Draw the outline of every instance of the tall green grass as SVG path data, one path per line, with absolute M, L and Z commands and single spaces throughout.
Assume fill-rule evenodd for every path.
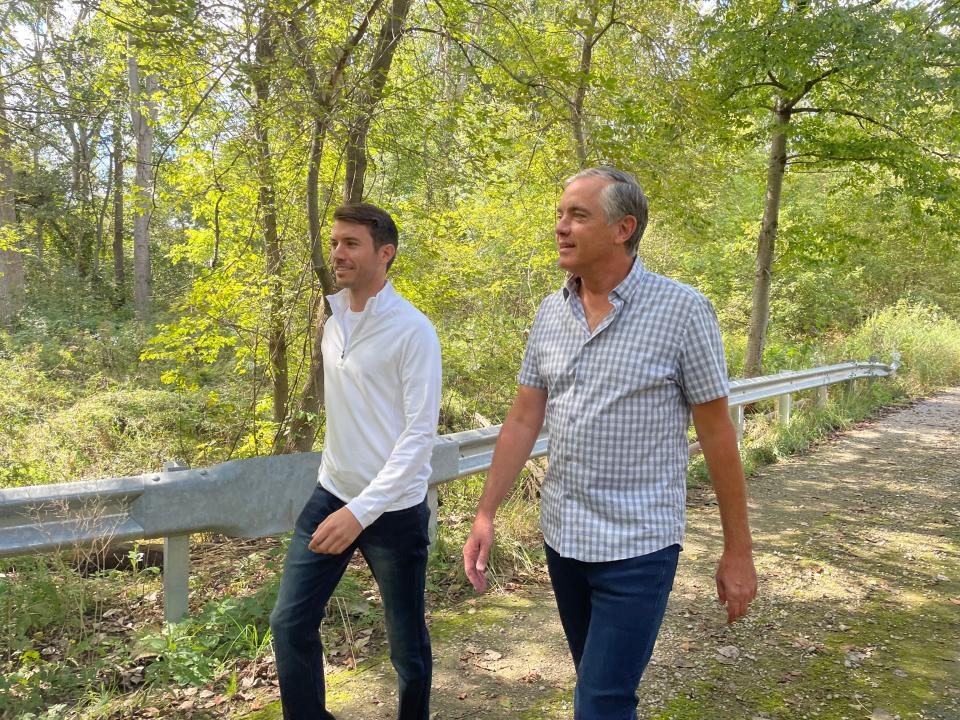
M 853 333 L 837 344 L 834 354 L 851 359 L 865 359 L 874 354 L 886 362 L 895 351 L 901 354 L 902 368 L 898 378 L 909 395 L 925 394 L 939 387 L 960 384 L 960 322 L 934 306 L 914 304 L 903 301 L 872 315 Z
M 797 348 L 796 352 L 805 367 L 850 360 L 866 360 L 873 356 L 886 363 L 891 362 L 895 353 L 900 355 L 900 367 L 895 378 L 879 379 L 871 383 L 858 381 L 855 392 L 848 393 L 839 385 L 830 388 L 830 401 L 825 408 L 815 405 L 811 392 L 799 395 L 790 424 L 779 423 L 771 413 L 772 402 L 759 403 L 747 418 L 742 454 L 745 469 L 748 474 L 788 456 L 805 450 L 828 435 L 874 414 L 879 408 L 931 393 L 939 388 L 960 384 L 960 322 L 935 307 L 902 301 L 872 315 L 850 334 L 830 344 Z M 708 479 L 701 459 L 691 463 L 690 480 L 692 484 L 704 484 Z M 780 347 L 772 353 L 782 361 L 786 356 Z

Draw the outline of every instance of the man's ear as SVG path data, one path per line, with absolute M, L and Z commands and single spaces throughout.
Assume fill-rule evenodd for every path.
M 625 215 L 617 222 L 618 237 L 618 241 L 625 245 L 637 227 L 638 222 L 635 216 L 631 215 Z
M 396 256 L 397 250 L 396 246 L 385 242 L 380 248 L 378 252 L 382 261 L 386 264 L 388 263 Z

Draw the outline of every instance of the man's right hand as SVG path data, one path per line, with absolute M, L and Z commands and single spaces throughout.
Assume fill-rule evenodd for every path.
M 463 549 L 464 567 L 467 577 L 476 591 L 480 593 L 484 592 L 488 585 L 486 575 L 487 563 L 494 538 L 493 519 L 485 516 L 477 515 Z

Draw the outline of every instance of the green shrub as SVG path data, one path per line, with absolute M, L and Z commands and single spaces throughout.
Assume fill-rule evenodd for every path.
M 192 456 L 193 440 L 199 430 L 194 398 L 185 398 L 169 391 L 126 388 L 95 393 L 52 413 L 31 427 L 17 445 L 15 462 L 21 467 L 31 467 L 34 475 L 50 482 L 66 482 L 77 479 L 132 475 L 159 468 L 166 459 Z
M 199 617 L 186 620 L 176 624 L 168 624 L 158 631 L 149 631 L 143 634 L 134 645 L 134 655 L 152 656 L 145 673 L 146 681 L 154 683 L 202 686 L 215 680 L 228 659 L 256 659 L 270 652 L 269 614 L 275 601 L 278 578 L 249 597 L 238 598 L 229 596 L 207 603 Z

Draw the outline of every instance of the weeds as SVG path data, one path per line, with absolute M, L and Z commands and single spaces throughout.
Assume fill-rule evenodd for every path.
M 873 315 L 855 332 L 838 345 L 837 351 L 849 357 L 862 358 L 877 353 L 882 357 L 889 357 L 894 351 L 902 355 L 901 383 L 905 392 L 911 395 L 925 394 L 940 386 L 960 384 L 960 322 L 934 307 L 902 302 Z

